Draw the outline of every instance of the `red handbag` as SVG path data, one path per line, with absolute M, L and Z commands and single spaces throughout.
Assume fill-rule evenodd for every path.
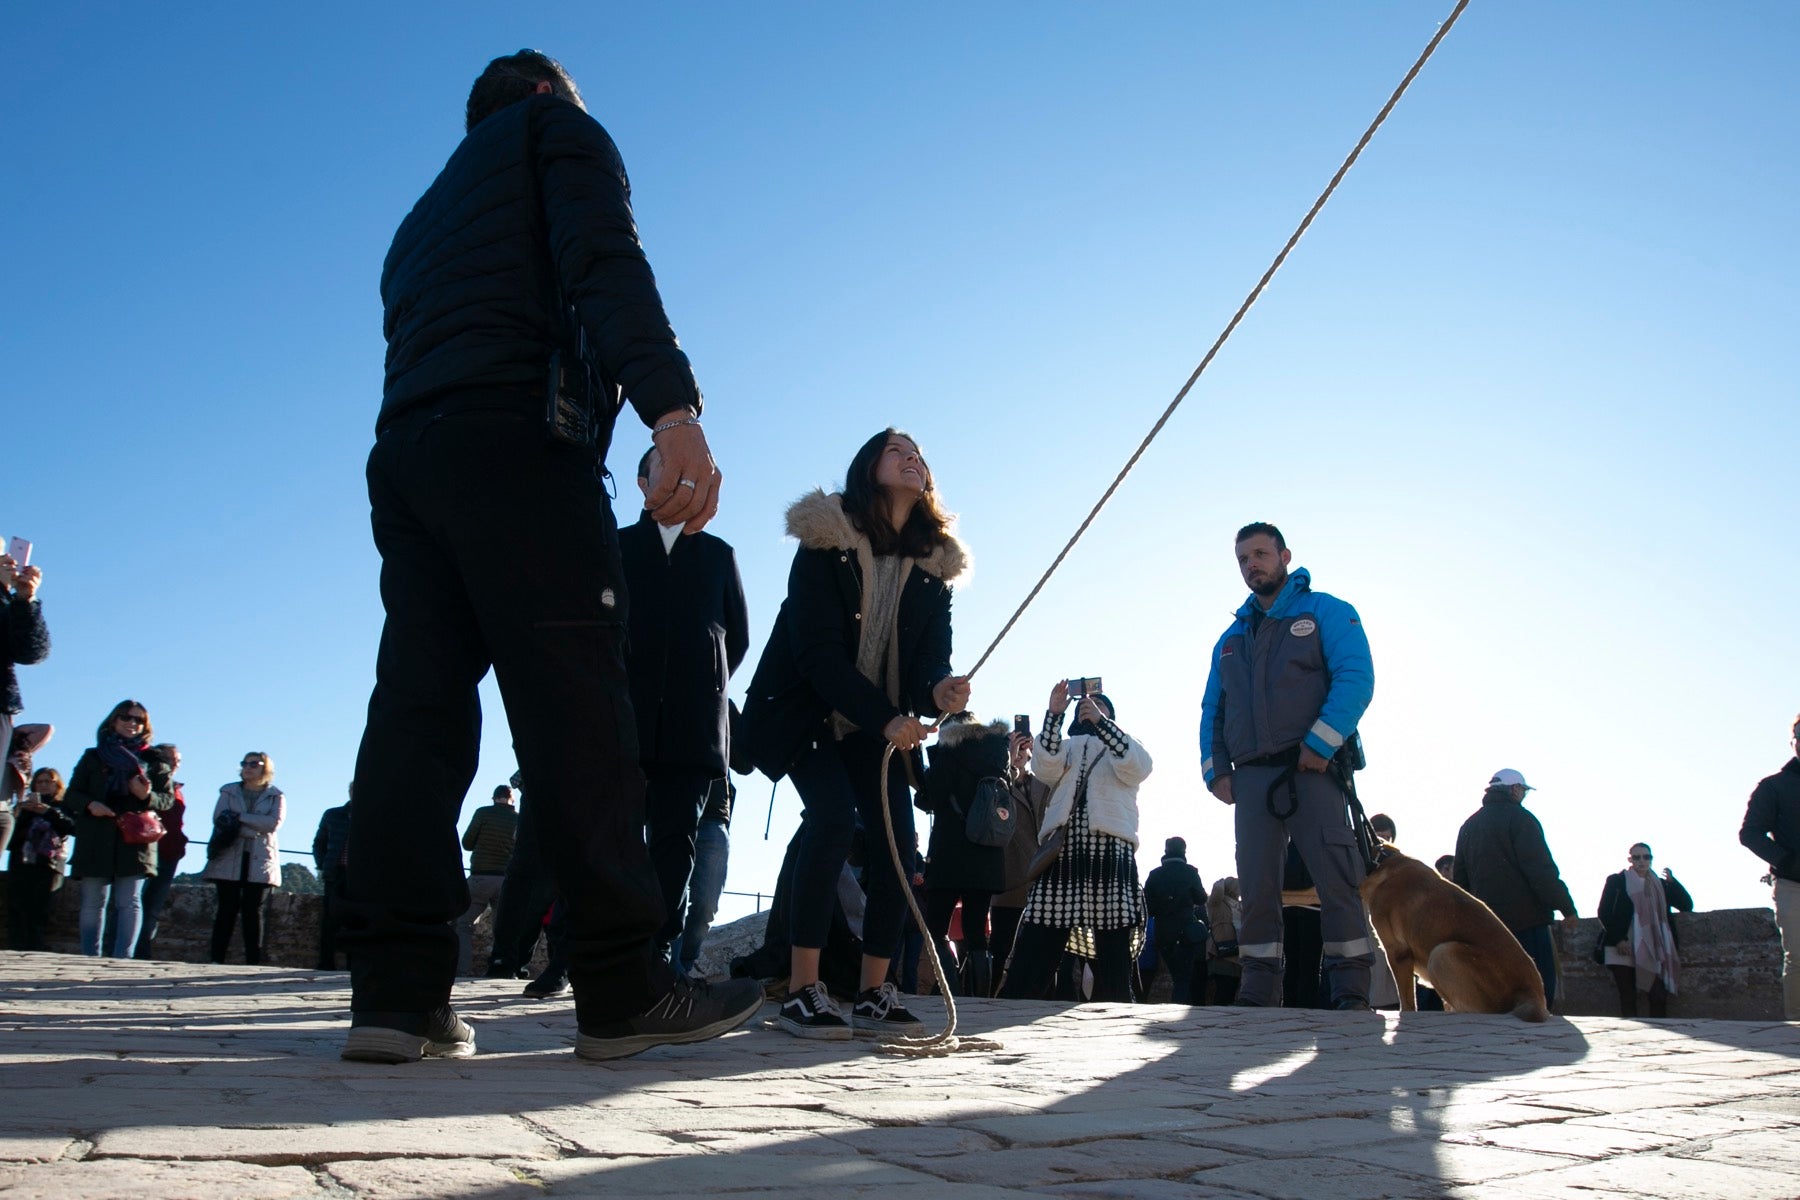
M 165 836 L 166 830 L 157 815 L 152 810 L 125 812 L 114 818 L 122 840 L 131 845 L 153 844 Z

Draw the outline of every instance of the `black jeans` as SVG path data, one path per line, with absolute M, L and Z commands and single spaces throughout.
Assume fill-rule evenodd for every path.
M 233 927 L 241 918 L 245 964 L 256 965 L 261 963 L 263 906 L 271 885 L 257 883 L 216 880 L 217 908 L 211 937 L 210 956 L 213 963 L 225 963 Z
M 893 958 L 908 909 L 893 865 L 880 806 L 880 762 L 887 742 L 857 730 L 840 742 L 827 740 L 802 753 L 788 773 L 805 806 L 792 881 L 791 946 L 823 949 L 836 905 L 836 884 L 852 844 L 859 814 L 865 832 L 868 868 L 865 875 L 867 896 L 863 936 L 864 953 L 875 958 Z M 913 809 L 902 763 L 897 753 L 889 762 L 889 810 L 904 862 L 914 846 Z
M 1043 999 L 1049 993 L 1070 932 L 1067 928 L 1053 928 L 1025 921 L 1019 927 L 1001 996 L 1008 999 Z M 1131 946 L 1133 930 L 1128 927 L 1115 930 L 1095 931 L 1094 1001 L 1131 1001 Z
M 556 899 L 555 888 L 542 864 L 536 830 L 535 810 L 528 791 L 521 789 L 520 812 L 514 847 L 503 881 L 494 919 L 494 931 L 488 974 L 510 977 L 531 964 L 538 939 L 544 934 L 545 922 Z
M 344 898 L 344 883 L 341 871 L 322 873 L 321 881 L 322 887 L 320 910 L 318 969 L 328 971 L 336 970 L 338 925 Z
M 477 686 L 491 666 L 497 674 L 540 856 L 568 909 L 568 950 L 579 1025 L 597 1025 L 642 1013 L 673 986 L 673 971 L 651 955 L 651 939 L 666 918 L 644 840 L 644 787 L 623 656 L 626 598 L 614 520 L 591 453 L 548 440 L 539 414 L 499 396 L 490 411 L 427 406 L 403 416 L 378 437 L 367 467 L 374 542 L 382 557 L 381 591 L 386 614 L 364 735 L 357 759 L 342 944 L 350 954 L 354 1016 L 381 1025 L 448 1004 L 459 947 L 453 923 L 469 906 L 457 831 L 460 806 L 476 770 L 481 720 Z
M 8 893 L 10 949 L 22 951 L 44 951 L 48 949 L 47 935 L 56 879 L 50 864 L 41 862 L 28 864 L 19 862 L 16 854 L 7 875 Z
M 685 913 L 685 898 L 694 865 L 699 819 L 716 778 L 706 771 L 652 765 L 646 767 L 646 836 L 650 857 L 658 878 L 667 917 L 657 936 L 658 952 L 665 952 L 681 934 L 681 920 Z
M 1023 911 L 1022 907 L 1003 907 L 997 904 L 990 907 L 992 930 L 991 949 L 995 979 L 1001 978 L 1012 952 Z

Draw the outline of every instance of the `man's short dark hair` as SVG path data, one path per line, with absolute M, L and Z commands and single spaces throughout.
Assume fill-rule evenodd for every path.
M 540 83 L 550 82 L 554 94 L 586 109 L 578 89 L 572 79 L 557 61 L 535 50 L 523 49 L 517 53 L 492 60 L 473 85 L 466 106 L 466 131 L 472 130 L 483 120 L 500 110 L 535 94 Z
M 636 478 L 648 480 L 650 468 L 652 456 L 658 453 L 658 448 L 653 445 L 639 459 Z
M 1249 538 L 1259 535 L 1266 535 L 1271 537 L 1275 543 L 1278 551 L 1286 550 L 1285 540 L 1280 530 L 1272 524 L 1265 522 L 1254 522 L 1241 528 L 1234 539 L 1234 545 L 1242 542 Z

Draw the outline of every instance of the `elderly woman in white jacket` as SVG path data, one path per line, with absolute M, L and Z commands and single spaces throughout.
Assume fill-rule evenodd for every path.
M 281 882 L 276 833 L 285 817 L 285 796 L 273 783 L 274 765 L 267 753 L 249 752 L 240 763 L 240 780 L 223 786 L 214 811 L 215 830 L 224 813 L 235 813 L 236 835 L 228 844 L 214 848 L 209 842 L 209 859 L 202 877 L 213 882 L 219 896 L 210 946 L 213 963 L 224 963 L 234 925 L 241 917 L 246 964 L 260 964 L 263 903 L 269 890 Z
M 1067 682 L 1059 680 L 1051 693 L 1031 772 L 1052 790 L 1039 831 L 1040 846 L 1063 829 L 1063 850 L 1035 881 L 1026 902 L 1002 992 L 1006 998 L 1037 999 L 1046 995 L 1072 928 L 1092 931 L 1096 949 L 1094 997 L 1095 1001 L 1131 1001 L 1131 949 L 1134 933 L 1143 924 L 1143 903 L 1134 856 L 1139 839 L 1138 788 L 1153 768 L 1149 753 L 1114 722 L 1114 705 L 1103 695 L 1084 696 L 1066 738 L 1061 729 L 1070 700 Z

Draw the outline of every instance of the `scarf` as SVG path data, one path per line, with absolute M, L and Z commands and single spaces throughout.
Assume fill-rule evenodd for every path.
M 914 564 L 913 558 L 873 554 L 864 540 L 855 548 L 861 570 L 861 619 L 856 659 L 858 673 L 883 690 L 891 704 L 899 706 L 899 679 L 898 614 L 901 592 Z M 857 727 L 849 719 L 834 711 L 831 718 L 834 735 L 839 741 Z M 882 730 L 868 731 L 880 736 Z
M 1669 995 L 1677 994 L 1680 965 L 1668 919 L 1668 905 L 1662 881 L 1654 873 L 1640 877 L 1636 871 L 1626 871 L 1626 882 L 1634 913 L 1631 936 L 1637 991 L 1648 992 L 1660 976 Z
M 142 738 L 129 742 L 116 733 L 108 732 L 100 738 L 97 750 L 98 756 L 107 774 L 107 794 L 113 796 L 128 796 L 128 784 L 134 778 L 147 778 L 143 755 L 149 745 Z

